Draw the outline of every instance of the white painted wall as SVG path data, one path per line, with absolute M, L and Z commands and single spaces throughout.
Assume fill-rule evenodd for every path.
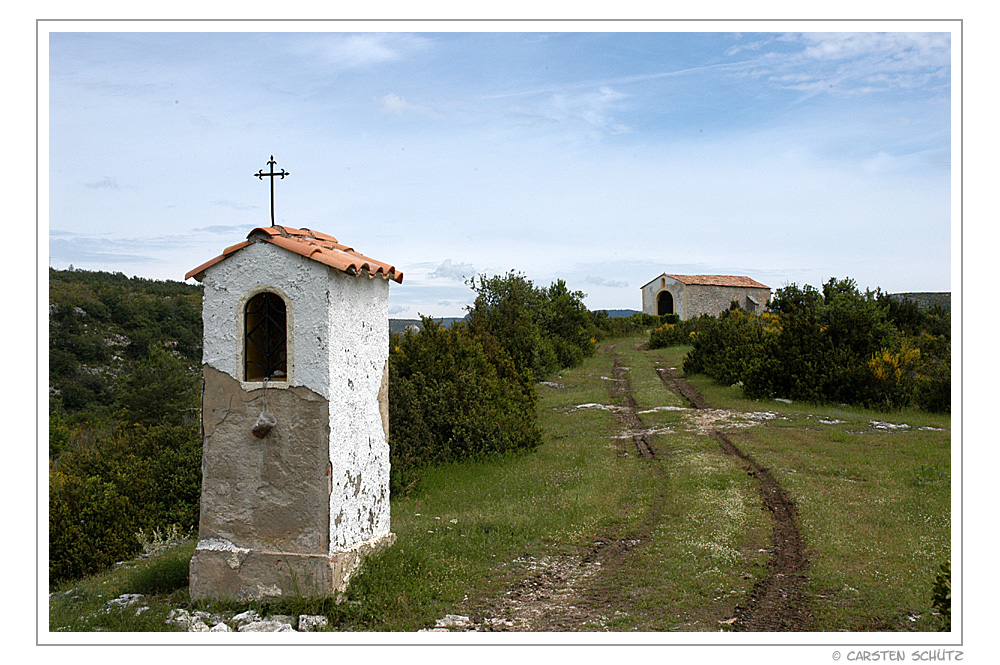
M 203 362 L 241 382 L 248 389 L 260 388 L 260 382 L 243 383 L 243 308 L 248 299 L 267 287 L 282 294 L 287 304 L 289 348 L 288 352 L 289 378 L 286 385 L 302 385 L 329 399 L 329 359 L 325 349 L 329 339 L 326 286 L 329 270 L 326 266 L 266 243 L 254 243 L 206 270 L 203 281 L 204 289 L 203 320 L 204 325 Z M 267 388 L 281 389 L 282 382 L 271 382 Z
M 378 395 L 388 354 L 388 281 L 382 278 L 355 277 L 330 270 L 328 311 L 330 388 L 330 457 L 333 468 L 333 489 L 330 500 L 331 530 L 331 551 L 339 551 L 387 535 L 390 530 L 389 497 L 389 452 L 379 408 Z
M 267 243 L 256 242 L 206 270 L 204 277 L 204 339 L 203 362 L 235 378 L 248 390 L 259 388 L 261 384 L 243 382 L 243 307 L 248 299 L 266 287 L 281 293 L 286 299 L 289 326 L 288 385 L 303 386 L 329 400 L 329 435 L 333 485 L 330 501 L 331 552 L 342 551 L 387 535 L 390 530 L 389 499 L 389 452 L 377 399 L 388 352 L 388 281 L 382 278 L 353 277 Z M 267 388 L 281 389 L 282 382 L 271 382 Z

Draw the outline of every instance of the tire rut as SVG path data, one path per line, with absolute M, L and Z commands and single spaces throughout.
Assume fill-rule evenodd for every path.
M 721 445 L 723 452 L 741 460 L 748 473 L 758 481 L 764 507 L 771 513 L 773 525 L 771 553 L 766 565 L 767 573 L 756 582 L 745 605 L 738 606 L 729 623 L 734 631 L 752 632 L 775 631 L 788 632 L 809 630 L 811 623 L 808 599 L 804 590 L 806 578 L 805 573 L 808 563 L 802 539 L 795 520 L 795 504 L 777 482 L 769 470 L 761 465 L 752 456 L 739 449 L 723 432 L 713 429 L 707 433 Z M 673 369 L 656 367 L 657 373 L 667 388 L 686 398 L 696 410 L 710 408 L 702 395 Z
M 616 414 L 626 432 L 631 435 L 637 454 L 641 457 L 650 459 L 655 457 L 656 453 L 653 443 L 654 435 L 646 427 L 638 415 L 638 406 L 632 394 L 631 387 L 628 377 L 628 368 L 622 366 L 619 356 L 613 355 L 613 376 L 609 384 L 609 392 L 612 398 L 621 408 Z
M 576 598 L 570 612 L 550 612 L 540 620 L 545 630 L 574 631 L 586 626 L 594 628 L 603 626 L 609 615 L 630 614 L 630 601 L 624 596 L 614 573 L 630 564 L 635 553 L 649 541 L 662 520 L 666 499 L 664 494 L 666 473 L 657 462 L 650 467 L 658 477 L 658 488 L 642 520 L 625 534 L 619 529 L 609 531 L 601 535 L 589 546 L 581 549 L 580 567 L 594 567 L 596 571 Z M 656 459 L 655 434 L 650 432 L 637 413 L 638 406 L 633 396 L 628 376 L 629 368 L 622 365 L 620 357 L 613 353 L 614 347 L 610 347 L 613 363 L 612 376 L 608 382 L 609 397 L 620 407 L 615 413 L 624 433 L 631 437 L 636 453 L 640 458 L 651 460 Z
M 606 624 L 617 616 L 632 613 L 630 600 L 623 594 L 616 571 L 626 569 L 635 555 L 652 537 L 663 518 L 665 503 L 666 473 L 658 462 L 650 465 L 658 479 L 658 487 L 639 523 L 633 525 L 626 531 L 624 527 L 612 528 L 598 535 L 574 556 L 555 557 L 527 562 L 532 572 L 512 586 L 499 598 L 477 603 L 470 610 L 469 629 L 481 631 L 569 631 L 608 630 Z M 623 366 L 613 347 L 609 347 L 613 361 L 613 375 L 607 382 L 609 396 L 620 408 L 615 413 L 623 432 L 633 440 L 637 456 L 651 461 L 656 459 L 655 434 L 649 432 L 639 416 L 628 378 L 629 368 Z M 622 445 L 618 450 L 619 455 L 627 454 Z

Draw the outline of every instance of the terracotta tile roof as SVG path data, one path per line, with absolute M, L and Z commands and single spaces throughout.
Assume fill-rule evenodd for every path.
M 758 282 L 748 277 L 742 276 L 714 275 L 682 275 L 664 274 L 668 277 L 670 277 L 684 284 L 697 285 L 706 285 L 755 288 L 770 288 L 765 285 Z
M 255 241 L 264 241 L 354 276 L 361 275 L 365 270 L 370 279 L 377 275 L 401 284 L 404 275 L 389 264 L 371 259 L 338 242 L 335 237 L 316 231 L 280 226 L 256 228 L 248 234 L 247 240 L 225 249 L 223 254 L 186 273 L 185 280 L 192 277 L 201 280 L 205 270 Z

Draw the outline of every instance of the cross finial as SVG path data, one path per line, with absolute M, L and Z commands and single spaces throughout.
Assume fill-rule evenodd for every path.
M 261 180 L 265 177 L 269 177 L 271 185 L 270 189 L 271 199 L 271 226 L 275 226 L 274 217 L 274 177 L 277 176 L 282 179 L 286 176 L 290 174 L 283 169 L 277 173 L 274 172 L 273 167 L 276 163 L 272 154 L 268 162 L 269 166 L 269 173 L 264 173 L 262 169 L 255 175 Z

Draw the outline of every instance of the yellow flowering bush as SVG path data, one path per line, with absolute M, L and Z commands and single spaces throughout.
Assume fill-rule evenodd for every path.
M 851 279 L 832 279 L 821 288 L 789 286 L 779 289 L 769 304 L 769 310 L 757 316 L 732 308 L 702 327 L 689 343 L 693 346 L 684 363 L 685 372 L 706 374 L 724 385 L 742 385 L 748 398 L 780 397 L 807 401 L 857 404 L 880 408 L 897 408 L 913 404 L 929 411 L 950 411 L 950 315 L 944 310 L 921 310 L 916 305 L 876 291 L 860 291 Z

